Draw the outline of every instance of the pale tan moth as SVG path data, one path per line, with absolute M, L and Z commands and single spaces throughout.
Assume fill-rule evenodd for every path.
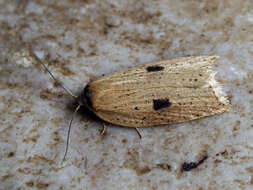
M 127 70 L 113 73 L 100 78 L 91 82 L 85 87 L 83 92 L 79 99 L 81 105 L 84 105 L 94 112 L 99 117 L 105 121 L 117 125 L 129 127 L 144 127 L 183 122 L 221 113 L 228 109 L 229 103 L 220 86 L 214 79 L 215 74 L 212 70 L 212 66 L 216 63 L 217 56 L 199 56 L 197 57 L 187 57 L 168 60 L 151 63 L 131 68 Z
M 68 89 L 62 86 L 69 94 L 77 100 L 78 106 L 75 111 L 75 114 L 81 106 L 85 106 L 101 119 L 109 123 L 121 126 L 135 128 L 139 134 L 137 128 L 142 127 L 155 126 L 176 123 L 184 122 L 216 114 L 224 113 L 229 107 L 229 102 L 219 83 L 215 81 L 215 72 L 212 71 L 212 68 L 216 63 L 218 56 L 193 56 L 155 62 L 131 68 L 127 70 L 109 74 L 88 83 L 82 92 L 80 96 L 76 96 Z M 64 157 L 65 158 L 68 147 L 70 130 L 73 118 L 72 117 L 69 128 L 66 151 Z M 34 56 L 45 68 L 54 79 L 58 82 L 45 65 L 34 55 Z

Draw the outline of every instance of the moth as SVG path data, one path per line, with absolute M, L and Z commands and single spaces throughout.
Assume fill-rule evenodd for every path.
M 105 121 L 117 125 L 127 127 L 145 127 L 184 122 L 216 114 L 220 114 L 228 109 L 229 103 L 219 84 L 215 80 L 215 73 L 211 70 L 216 61 L 218 56 L 197 56 L 195 57 L 187 57 L 168 60 L 155 62 L 131 68 L 127 70 L 109 74 L 91 82 L 85 87 L 82 93 L 78 98 L 79 104 L 88 108 L 100 118 Z
M 140 136 L 137 128 L 184 122 L 197 119 L 208 116 L 225 112 L 229 107 L 229 102 L 219 83 L 215 79 L 215 73 L 212 69 L 219 57 L 217 56 L 190 56 L 188 57 L 178 58 L 150 63 L 130 68 L 126 70 L 112 73 L 99 78 L 88 83 L 82 92 L 80 96 L 76 96 L 68 89 L 61 85 L 69 94 L 77 100 L 78 104 L 75 114 L 81 106 L 84 106 L 100 118 L 105 121 L 119 126 L 135 128 Z M 59 83 L 45 65 L 35 55 L 35 57 L 44 67 L 55 81 Z M 69 126 L 66 151 L 64 157 L 65 158 L 68 147 L 70 130 L 74 115 L 73 116 Z

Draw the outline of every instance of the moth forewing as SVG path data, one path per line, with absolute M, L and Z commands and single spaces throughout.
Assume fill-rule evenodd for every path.
M 113 73 L 100 78 L 94 81 L 89 83 L 88 88 L 90 95 L 90 107 L 95 114 L 102 119 L 110 123 L 122 126 L 133 127 L 138 127 L 151 126 L 183 122 L 221 113 L 227 110 L 229 105 L 228 101 L 219 84 L 215 81 L 212 67 L 216 62 L 217 56 L 200 56 L 196 57 L 188 57 L 168 60 L 151 63 L 131 68 L 127 70 Z

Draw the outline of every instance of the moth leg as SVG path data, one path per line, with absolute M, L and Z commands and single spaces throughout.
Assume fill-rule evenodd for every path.
M 135 127 L 135 129 L 141 140 L 142 136 L 138 128 Z
M 106 126 L 103 122 L 103 128 L 100 133 L 101 136 L 104 136 L 106 132 Z

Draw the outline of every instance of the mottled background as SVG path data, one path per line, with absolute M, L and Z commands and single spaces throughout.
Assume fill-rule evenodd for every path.
M 0 189 L 83 189 L 102 190 L 121 189 L 141 190 L 190 189 L 199 190 L 234 189 L 253 189 L 253 183 L 253 0 L 138 0 L 60 0 L 37 1 L 25 0 L 0 0 Z M 31 51 L 36 53 L 61 82 L 78 94 L 90 80 L 105 74 L 148 62 L 190 55 L 217 55 L 221 56 L 218 66 L 214 69 L 218 72 L 216 79 L 223 84 L 231 102 L 231 109 L 223 114 L 185 123 L 167 126 L 141 129 L 142 137 L 141 141 L 133 129 L 123 128 L 107 124 L 107 133 L 104 137 L 99 134 L 103 124 L 85 114 L 85 110 L 76 116 L 72 130 L 68 155 L 65 162 L 61 163 L 65 149 L 68 125 L 74 109 L 71 99 L 30 56 Z M 198 167 L 187 172 L 181 170 L 183 163 L 198 162 L 207 157 Z

